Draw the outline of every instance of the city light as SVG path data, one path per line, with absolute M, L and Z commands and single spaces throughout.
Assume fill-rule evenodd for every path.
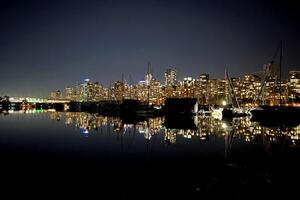
M 227 103 L 224 99 L 222 102 L 223 107 L 224 106 L 228 105 L 227 104 Z
M 129 84 L 123 81 L 116 81 L 108 87 L 105 87 L 98 82 L 93 83 L 90 79 L 84 79 L 84 82 L 79 84 L 74 87 L 69 86 L 65 88 L 64 96 L 62 96 L 62 92 L 58 90 L 51 92 L 51 96 L 50 100 L 65 100 L 81 102 L 91 102 L 107 100 L 114 101 L 121 101 L 124 99 L 132 99 L 139 100 L 143 102 L 149 102 L 150 105 L 159 106 L 164 105 L 165 98 L 197 98 L 199 104 L 213 104 L 224 107 L 228 104 L 232 104 L 232 101 L 236 101 L 241 107 L 250 108 L 256 107 L 262 104 L 271 106 L 278 105 L 281 98 L 284 103 L 283 105 L 296 106 L 300 106 L 300 71 L 289 71 L 289 77 L 281 86 L 284 91 L 280 95 L 276 75 L 273 75 L 265 79 L 251 74 L 247 74 L 240 78 L 231 78 L 230 85 L 227 79 L 209 79 L 209 74 L 201 74 L 195 79 L 189 76 L 177 81 L 177 71 L 173 68 L 168 68 L 165 73 L 164 85 L 149 72 L 145 73 L 145 80 L 141 80 L 136 84 Z M 44 102 L 49 100 L 42 99 L 26 98 L 28 102 Z

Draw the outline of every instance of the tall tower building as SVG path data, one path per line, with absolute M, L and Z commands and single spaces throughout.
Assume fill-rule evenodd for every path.
M 148 68 L 147 72 L 145 76 L 145 82 L 147 86 L 149 86 L 151 81 L 153 78 L 153 77 L 150 70 L 152 69 L 150 69 L 151 67 L 150 61 L 148 64 Z
M 165 86 L 172 86 L 176 85 L 176 71 L 173 69 L 170 68 L 166 70 L 165 75 Z
M 209 90 L 208 86 L 209 80 L 209 74 L 200 74 L 197 80 L 195 80 L 195 96 L 201 104 L 207 104 L 209 92 L 208 90 Z
M 94 92 L 94 86 L 92 82 L 91 83 L 90 79 L 84 79 L 83 86 L 83 100 L 86 101 L 91 101 L 93 100 Z

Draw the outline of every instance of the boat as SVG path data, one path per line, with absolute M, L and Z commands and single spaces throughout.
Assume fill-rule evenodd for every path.
M 157 114 L 160 109 L 156 109 L 155 107 L 144 103 L 138 100 L 128 99 L 123 100 L 123 101 L 120 106 L 120 110 L 121 114 L 125 115 L 138 116 L 151 116 Z
M 198 111 L 198 107 L 197 100 L 196 98 L 166 98 L 165 104 L 164 107 L 164 111 L 165 115 L 167 115 L 171 117 L 183 116 L 184 115 L 192 116 L 196 115 Z
M 283 105 L 282 103 L 281 86 L 281 77 L 282 49 L 282 40 L 280 43 L 280 62 L 279 66 L 280 70 L 279 79 L 279 88 L 280 94 L 279 101 L 279 105 L 272 106 L 266 105 L 262 105 L 255 109 L 250 110 L 250 111 L 252 115 L 251 121 L 256 121 L 263 125 L 270 127 L 286 126 L 293 127 L 300 125 L 300 107 L 298 107 L 290 105 Z M 273 63 L 273 61 L 270 62 Z
M 262 126 L 269 127 L 277 127 L 283 125 L 283 126 L 294 127 L 300 125 L 300 108 L 298 107 L 286 106 L 262 106 L 258 108 L 251 110 L 252 117 L 251 120 L 254 121 L 259 122 Z
M 240 106 L 235 93 L 232 81 L 227 70 L 225 70 L 226 79 L 228 83 L 229 96 L 228 98 L 230 103 L 232 104 L 227 104 L 225 100 L 223 103 L 222 111 L 222 118 L 225 119 L 230 119 L 240 117 L 244 117 L 249 115 L 250 114 L 247 109 L 245 109 Z

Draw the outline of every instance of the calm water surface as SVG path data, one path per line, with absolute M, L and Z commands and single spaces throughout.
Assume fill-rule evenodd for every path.
M 151 119 L 134 124 L 124 124 L 122 119 L 102 116 L 96 114 L 80 113 L 38 112 L 30 111 L 26 113 L 16 112 L 0 115 L 0 136 L 1 180 L 5 186 L 1 190 L 12 195 L 22 194 L 34 196 L 45 195 L 86 196 L 107 197 L 124 199 L 141 198 L 171 198 L 180 197 L 184 199 L 217 199 L 221 198 L 236 199 L 248 199 L 269 198 L 280 196 L 286 199 L 297 194 L 299 175 L 300 150 L 299 146 L 300 136 L 300 126 L 291 128 L 285 127 L 269 128 L 263 127 L 247 118 L 241 118 L 228 121 L 222 121 L 208 117 L 196 117 L 183 125 L 177 122 L 173 123 L 164 118 Z

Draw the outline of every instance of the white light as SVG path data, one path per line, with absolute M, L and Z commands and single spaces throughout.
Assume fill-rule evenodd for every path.
M 222 128 L 224 129 L 228 128 L 227 127 L 226 123 L 222 123 Z
M 222 114 L 223 108 L 218 108 L 220 109 L 213 109 L 211 115 L 213 118 L 221 120 L 222 118 Z
M 228 103 L 224 100 L 222 102 L 223 107 L 224 106 Z
M 84 134 L 88 134 L 90 132 L 86 129 L 84 130 L 83 131 Z

